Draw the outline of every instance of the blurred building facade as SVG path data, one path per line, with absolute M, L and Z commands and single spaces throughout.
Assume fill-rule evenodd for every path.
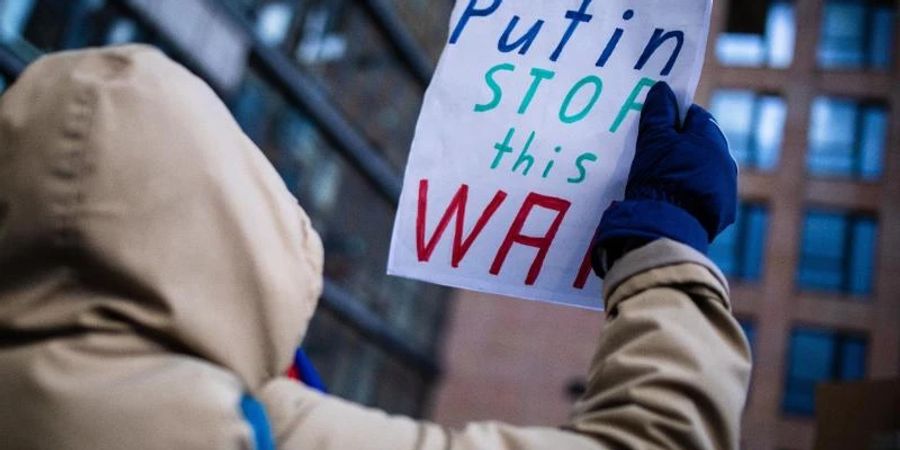
M 706 68 L 696 100 L 715 113 L 741 166 L 741 204 L 738 222 L 711 248 L 711 256 L 731 279 L 736 313 L 752 345 L 755 362 L 752 388 L 744 422 L 743 448 L 754 450 L 808 450 L 815 444 L 816 387 L 823 383 L 891 378 L 900 374 L 900 112 L 898 1 L 888 0 L 716 0 Z M 446 343 L 449 374 L 437 399 L 436 419 L 456 426 L 470 419 L 502 419 L 525 425 L 551 425 L 563 423 L 586 367 L 602 321 L 598 316 L 463 292 L 455 308 Z
M 808 0 L 747 2 L 732 1 L 718 3 L 715 20 L 715 35 L 700 96 L 721 119 L 743 169 L 741 181 L 742 214 L 737 225 L 717 243 L 712 255 L 732 278 L 736 309 L 753 346 L 755 362 L 754 380 L 745 420 L 745 448 L 781 450 L 813 448 L 815 435 L 816 387 L 822 383 L 893 378 L 900 372 L 900 155 L 900 67 L 898 63 L 897 1 Z
M 387 249 L 400 180 L 425 85 L 446 37 L 452 0 L 0 0 L 0 88 L 12 81 L 27 62 L 47 51 L 141 41 L 159 46 L 210 82 L 232 109 L 244 130 L 263 149 L 309 212 L 326 245 L 326 293 L 305 344 L 335 393 L 358 402 L 454 425 L 477 419 L 501 419 L 524 425 L 562 424 L 580 387 L 602 326 L 602 315 L 439 288 L 384 276 Z M 891 0 L 717 0 L 707 64 L 697 100 L 716 113 L 742 166 L 739 222 L 716 243 L 710 254 L 731 278 L 737 313 L 753 347 L 756 369 L 745 421 L 744 447 L 753 450 L 805 450 L 813 447 L 816 385 L 826 382 L 895 377 L 900 373 L 900 155 L 900 86 L 898 2 Z

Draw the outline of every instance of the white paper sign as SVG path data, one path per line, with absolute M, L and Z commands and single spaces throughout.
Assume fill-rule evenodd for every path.
M 449 41 L 425 97 L 406 173 L 392 241 L 388 273 L 455 287 L 601 310 L 601 282 L 590 270 L 589 248 L 603 212 L 614 200 L 621 199 L 634 152 L 642 103 L 651 86 L 659 79 L 670 83 L 684 109 L 691 104 L 703 64 L 712 0 L 459 0 L 452 15 Z

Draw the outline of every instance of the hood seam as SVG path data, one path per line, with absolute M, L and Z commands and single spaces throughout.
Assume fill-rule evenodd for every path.
M 65 116 L 62 127 L 61 145 L 54 155 L 55 160 L 50 162 L 52 177 L 60 182 L 60 190 L 54 203 L 58 204 L 58 211 L 54 220 L 56 242 L 61 248 L 75 249 L 81 241 L 77 224 L 82 207 L 85 203 L 86 191 L 84 187 L 84 179 L 87 174 L 89 165 L 86 147 L 95 125 L 97 95 L 92 86 L 85 84 L 82 90 L 76 94 L 64 111 Z

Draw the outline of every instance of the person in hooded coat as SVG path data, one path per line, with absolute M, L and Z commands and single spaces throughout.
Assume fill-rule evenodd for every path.
M 738 449 L 740 418 L 749 383 L 750 357 L 747 342 L 731 313 L 726 280 L 700 252 L 671 237 L 640 233 L 641 243 L 618 245 L 604 257 L 606 306 L 609 318 L 589 373 L 587 389 L 567 424 L 557 427 L 517 427 L 499 423 L 474 423 L 460 430 L 388 415 L 326 395 L 283 376 L 306 330 L 322 288 L 323 248 L 308 218 L 265 157 L 244 134 L 214 92 L 200 80 L 150 46 L 129 46 L 55 54 L 35 61 L 0 100 L 0 448 L 7 450 L 158 450 L 230 449 L 337 450 Z M 619 236 L 624 222 L 611 216 Z

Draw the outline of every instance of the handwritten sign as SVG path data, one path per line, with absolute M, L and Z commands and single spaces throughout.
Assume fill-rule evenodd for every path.
M 388 268 L 389 273 L 450 286 L 593 309 L 602 309 L 601 282 L 591 272 L 589 248 L 604 209 L 623 195 L 636 141 L 642 102 L 655 81 L 668 81 L 686 111 L 692 100 L 703 63 L 712 0 L 459 0 L 452 15 L 449 40 L 425 98 L 412 148 L 395 225 Z

